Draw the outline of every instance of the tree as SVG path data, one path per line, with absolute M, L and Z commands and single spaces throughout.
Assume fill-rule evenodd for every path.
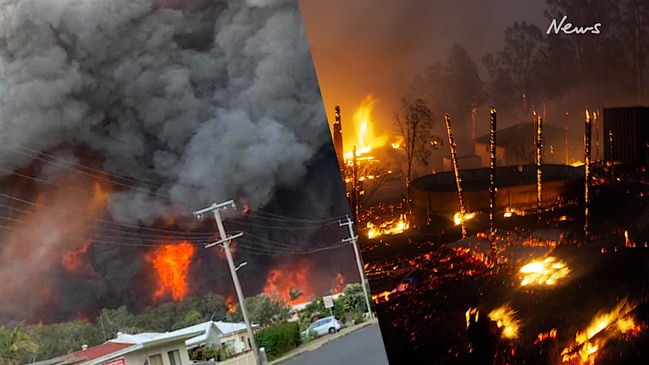
M 1 326 L 0 327 L 0 365 L 12 365 L 19 364 L 23 356 L 36 352 L 38 348 L 37 344 L 33 342 L 29 334 L 23 331 L 21 325 L 18 325 L 11 329 Z
M 386 184 L 399 179 L 399 176 L 393 174 L 389 163 L 377 163 L 373 161 L 361 161 L 357 161 L 357 174 L 363 183 L 363 187 L 364 193 L 363 198 L 364 202 L 368 202 L 375 193 Z M 345 181 L 353 179 L 353 166 L 346 165 L 343 172 Z
M 445 65 L 446 85 L 445 89 L 449 95 L 449 105 L 444 112 L 450 112 L 455 118 L 463 121 L 469 119 L 471 114 L 472 108 L 483 104 L 486 98 L 483 87 L 483 83 L 479 75 L 478 68 L 464 48 L 458 44 L 453 44 L 449 57 Z
M 447 59 L 444 64 L 438 63 L 429 66 L 422 74 L 415 77 L 410 86 L 410 94 L 422 98 L 428 102 L 432 110 L 442 112 L 448 112 L 458 120 L 465 122 L 471 118 L 472 109 L 482 105 L 486 99 L 483 82 L 479 74 L 477 66 L 463 47 L 457 43 L 452 45 Z
M 107 309 L 105 308 L 101 310 L 97 321 L 102 327 L 106 339 L 113 338 L 120 332 L 126 333 L 131 332 L 138 332 L 132 330 L 140 330 L 137 327 L 139 320 L 137 322 L 134 315 L 130 312 L 126 306 L 122 306 L 116 309 Z
M 81 350 L 83 345 L 94 346 L 100 344 L 110 337 L 105 337 L 99 325 L 78 320 L 67 322 L 45 325 L 37 325 L 26 327 L 26 330 L 34 342 L 38 344 L 38 348 L 34 355 L 33 360 L 43 360 L 48 359 L 74 351 Z
M 530 115 L 534 106 L 542 100 L 543 92 L 542 76 L 547 63 L 547 58 L 544 39 L 542 30 L 535 25 L 524 22 L 516 22 L 505 30 L 505 48 L 494 55 L 490 54 L 482 58 L 492 80 L 492 93 L 500 97 L 495 101 L 501 105 L 500 109 L 510 108 L 514 111 L 515 100 L 520 102 L 521 117 Z
M 408 192 L 410 184 L 413 162 L 416 160 L 426 165 L 431 152 L 431 141 L 434 137 L 432 131 L 434 124 L 434 113 L 429 109 L 427 101 L 420 99 L 410 100 L 403 98 L 401 104 L 402 117 L 399 112 L 394 114 L 395 123 L 403 140 L 403 148 L 406 154 L 407 161 L 406 180 L 406 187 Z
M 293 301 L 294 301 L 303 295 L 303 294 L 299 288 L 290 288 L 289 291 L 290 300 Z
M 246 306 L 251 322 L 264 326 L 284 320 L 289 318 L 290 311 L 290 307 L 280 299 L 272 299 L 264 294 L 259 294 L 259 295 L 245 299 Z M 239 305 L 236 312 L 233 315 L 233 320 L 238 321 L 242 321 L 243 319 Z

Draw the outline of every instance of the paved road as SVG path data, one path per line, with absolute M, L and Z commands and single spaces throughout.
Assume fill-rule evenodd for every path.
M 388 361 L 385 352 L 378 324 L 374 323 L 347 335 L 325 344 L 315 350 L 303 353 L 289 360 L 280 363 L 279 365 L 330 365 L 334 364 L 375 365 L 387 365 Z

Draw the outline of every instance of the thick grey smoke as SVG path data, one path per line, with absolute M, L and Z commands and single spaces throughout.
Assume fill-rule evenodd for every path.
M 172 209 L 186 212 L 210 203 L 244 195 L 253 206 L 267 203 L 278 185 L 291 182 L 305 174 L 305 163 L 329 137 L 317 82 L 297 3 L 293 1 L 246 1 L 60 0 L 15 0 L 0 2 L 0 168 L 11 170 L 31 164 L 35 152 L 83 145 L 103 157 L 103 170 L 150 183 L 116 193 L 110 207 L 115 219 L 131 223 L 135 220 L 149 222 Z
M 277 204 L 277 195 L 287 194 L 285 209 L 309 212 L 309 220 L 346 210 L 342 182 L 328 186 L 321 178 L 339 170 L 337 165 L 324 169 L 316 162 L 332 151 L 330 135 L 297 1 L 279 0 L 0 0 L 0 183 L 3 187 L 0 198 L 0 281 L 14 284 L 0 286 L 0 297 L 11 299 L 0 307 L 0 319 L 58 320 L 82 312 L 125 304 L 135 308 L 150 304 L 149 291 L 154 273 L 144 256 L 152 249 L 146 245 L 164 243 L 164 235 L 137 224 L 160 224 L 162 218 L 175 218 L 209 204 L 243 196 L 252 207 Z M 206 270 L 196 277 L 208 279 L 191 283 L 192 293 L 231 291 L 231 283 L 214 270 L 224 264 L 213 251 L 202 250 L 191 269 Z M 268 262 L 253 255 L 256 288 L 262 287 Z M 95 204 L 106 193 L 114 223 L 104 219 L 104 208 Z M 67 267 L 61 255 L 80 258 L 82 267 Z M 295 195 L 303 205 L 293 204 L 290 191 L 297 183 L 302 190 Z M 97 177 L 102 172 L 127 178 L 111 177 L 112 185 Z M 79 163 L 94 168 L 79 171 Z M 305 208 L 317 201 L 324 206 Z M 254 246 L 240 252 L 250 255 Z M 310 242 L 308 232 L 300 242 Z M 89 251 L 79 251 L 89 243 Z M 97 180 L 104 188 L 96 190 Z

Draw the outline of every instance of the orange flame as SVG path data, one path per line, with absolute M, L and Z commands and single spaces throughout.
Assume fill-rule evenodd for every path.
M 371 152 L 372 148 L 383 147 L 387 141 L 387 137 L 385 136 L 375 137 L 371 114 L 377 102 L 370 94 L 361 102 L 361 104 L 355 112 L 353 116 L 353 120 L 355 135 L 344 139 L 345 144 L 347 145 L 345 149 L 349 151 L 344 154 L 345 160 L 351 160 L 353 157 L 353 146 L 356 146 L 356 156 L 366 155 Z M 346 142 L 350 140 L 353 142 Z
M 236 304 L 233 296 L 232 295 L 228 295 L 225 299 L 225 304 L 229 313 L 232 314 L 236 313 L 237 309 L 237 305 Z
M 571 346 L 565 348 L 561 353 L 563 364 L 594 365 L 598 355 L 598 351 L 605 346 L 607 342 L 620 334 L 625 335 L 633 335 L 638 333 L 643 327 L 635 323 L 629 313 L 633 310 L 634 306 L 630 304 L 624 299 L 613 310 L 607 313 L 601 312 L 597 314 L 584 331 L 577 333 L 575 337 L 575 343 Z
M 566 278 L 570 274 L 570 270 L 565 262 L 554 257 L 548 257 L 542 260 L 535 260 L 523 266 L 519 271 L 522 276 L 521 286 L 536 285 L 545 285 L 550 286 L 555 285 L 559 281 Z
M 391 293 L 390 291 L 383 291 L 385 292 L 380 292 L 382 293 L 372 295 L 372 300 L 377 303 L 381 301 L 388 301 Z
M 277 268 L 269 271 L 263 292 L 270 298 L 278 299 L 289 305 L 295 305 L 304 303 L 314 296 L 312 289 L 309 284 L 307 267 L 303 261 L 302 261 L 281 269 Z M 291 297 L 291 292 L 301 294 L 297 297 Z
M 368 233 L 368 238 L 372 239 L 373 238 L 385 235 L 390 235 L 399 234 L 409 229 L 409 224 L 408 220 L 404 214 L 401 214 L 400 218 L 391 220 L 375 225 L 369 221 L 367 224 Z
M 159 278 L 158 286 L 154 294 L 154 299 L 159 300 L 163 298 L 166 294 L 171 294 L 173 300 L 178 301 L 182 299 L 186 296 L 188 291 L 187 282 L 187 272 L 196 249 L 191 243 L 185 241 L 175 244 L 165 244 L 155 249 L 151 254 L 147 256 L 148 261 L 152 264 Z
M 496 322 L 498 328 L 502 331 L 501 336 L 502 338 L 513 339 L 518 338 L 519 336 L 520 321 L 516 317 L 516 313 L 509 305 L 504 305 L 491 311 L 488 316 L 491 320 Z
M 534 344 L 538 344 L 544 341 L 552 339 L 553 340 L 557 338 L 557 330 L 556 328 L 552 328 L 549 332 L 545 332 L 539 333 L 539 334 L 534 342 Z

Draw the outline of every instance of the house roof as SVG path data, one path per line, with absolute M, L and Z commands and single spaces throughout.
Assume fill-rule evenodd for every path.
M 193 337 L 185 341 L 186 347 L 192 347 L 206 343 L 212 334 L 215 333 L 220 336 L 222 334 L 219 329 L 213 321 L 208 321 L 173 331 L 170 333 L 177 334 L 185 334 L 192 333 L 201 332 L 201 334 L 195 337 Z
M 509 127 L 502 129 L 496 131 L 497 141 L 497 145 L 503 147 L 508 147 L 523 140 L 527 141 L 531 144 L 534 140 L 534 123 L 520 123 Z M 552 125 L 544 124 L 543 127 L 543 139 L 547 141 L 557 140 L 562 142 L 565 138 L 565 131 Z M 473 142 L 480 144 L 489 144 L 489 134 L 488 134 L 475 138 Z
M 246 329 L 246 327 L 245 323 L 233 323 L 220 321 L 216 321 L 215 324 L 221 333 L 226 336 L 230 334 L 239 332 L 247 330 Z M 256 324 L 251 324 L 253 328 L 259 326 Z
M 128 335 L 122 334 L 116 339 L 107 342 L 120 343 L 119 340 L 126 341 L 124 340 L 138 341 L 131 346 L 106 355 L 101 357 L 96 358 L 91 361 L 85 361 L 79 364 L 82 365 L 96 365 L 125 355 L 138 350 L 160 345 L 165 343 L 179 341 L 184 341 L 200 334 L 200 332 L 178 334 L 177 333 L 166 333 L 144 333 L 136 335 Z
M 106 342 L 106 343 L 100 345 L 77 351 L 61 356 L 56 359 L 56 364 L 72 364 L 91 361 L 98 358 L 135 346 L 133 343 Z

